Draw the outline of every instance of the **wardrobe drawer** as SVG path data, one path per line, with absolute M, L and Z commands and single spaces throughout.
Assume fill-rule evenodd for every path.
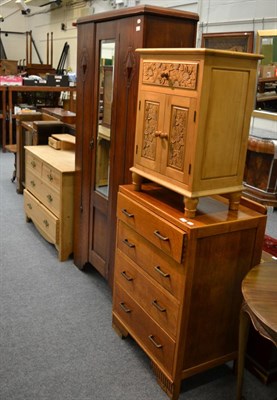
M 172 374 L 175 347 L 175 343 L 143 310 L 119 285 L 115 285 L 114 292 L 113 312 L 115 316 L 119 318 L 130 334 L 144 350 L 152 360 L 162 364 L 163 368 L 167 370 L 169 374 Z
M 170 255 L 173 259 L 180 263 L 182 260 L 183 255 L 184 241 L 186 233 L 167 221 L 126 197 L 120 193 L 118 194 L 117 217 L 131 227 L 137 232 L 165 253 Z
M 58 238 L 59 220 L 32 195 L 28 190 L 24 189 L 24 209 L 27 217 L 31 219 L 45 239 L 52 243 L 57 244 L 58 242 Z
M 160 290 L 159 286 L 155 286 L 155 282 L 150 280 L 145 273 L 141 272 L 140 269 L 119 250 L 117 249 L 115 267 L 115 282 L 121 286 L 164 330 L 174 338 L 176 338 L 176 333 L 179 310 L 179 305 L 178 301 L 165 291 Z
M 117 229 L 117 247 L 145 271 L 158 283 L 175 297 L 180 300 L 183 292 L 185 277 L 185 267 L 181 264 L 178 263 L 149 242 L 122 221 L 118 220 Z

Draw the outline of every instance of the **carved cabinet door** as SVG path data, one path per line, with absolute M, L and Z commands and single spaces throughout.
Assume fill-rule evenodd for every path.
M 141 91 L 138 104 L 136 142 L 135 153 L 135 162 L 148 169 L 184 183 L 188 183 L 191 167 L 192 143 L 194 143 L 195 129 L 194 117 L 196 108 L 196 99 L 178 95 L 171 95 L 154 92 L 149 92 Z

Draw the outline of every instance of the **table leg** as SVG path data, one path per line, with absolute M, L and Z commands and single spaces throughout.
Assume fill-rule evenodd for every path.
M 245 356 L 248 338 L 249 329 L 250 325 L 250 318 L 247 312 L 246 313 L 243 306 L 242 306 L 240 314 L 239 335 L 239 341 L 238 358 L 237 381 L 237 400 L 241 400 L 242 398 L 243 376 L 244 372 Z

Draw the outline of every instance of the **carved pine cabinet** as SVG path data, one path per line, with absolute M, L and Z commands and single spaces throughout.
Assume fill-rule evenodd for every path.
M 249 269 L 260 262 L 266 221 L 265 206 L 242 199 L 238 212 L 228 210 L 228 200 L 222 196 L 204 197 L 200 199 L 197 214 L 193 222 L 184 218 L 182 196 L 160 186 L 150 183 L 142 185 L 142 191 L 135 191 L 133 184 L 121 186 L 119 190 L 117 208 L 117 241 L 113 298 L 113 326 L 120 336 L 131 335 L 149 357 L 159 384 L 173 400 L 178 398 L 182 379 L 237 358 L 239 313 L 242 299 L 241 290 L 241 282 Z
M 77 73 L 78 77 L 77 94 L 76 165 L 74 224 L 74 262 L 80 269 L 86 264 L 92 265 L 112 286 L 116 229 L 116 209 L 118 186 L 124 183 L 131 183 L 131 175 L 130 168 L 133 164 L 139 65 L 139 55 L 134 51 L 139 47 L 155 48 L 166 47 L 194 47 L 196 38 L 198 14 L 164 8 L 142 5 L 97 14 L 80 18 L 77 22 L 78 36 L 78 58 Z
M 141 57 L 140 67 L 134 165 L 131 169 L 136 189 L 139 190 L 143 178 L 147 178 L 183 195 L 185 206 L 185 216 L 194 218 L 199 197 L 214 194 L 229 193 L 230 209 L 237 210 L 241 195 L 250 121 L 255 95 L 258 55 L 203 49 L 138 49 Z

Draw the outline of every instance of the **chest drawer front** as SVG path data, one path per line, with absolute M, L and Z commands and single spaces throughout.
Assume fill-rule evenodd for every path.
M 60 214 L 60 196 L 58 192 L 54 190 L 42 181 L 41 178 L 32 173 L 34 172 L 27 169 L 26 174 L 26 188 L 32 193 L 51 211 L 57 216 L 61 215 Z
M 39 176 L 41 176 L 42 170 L 42 162 L 40 159 L 33 155 L 28 151 L 26 151 L 26 162 L 25 160 L 26 166 L 26 170 L 32 171 L 35 174 Z
M 179 263 L 182 261 L 183 251 L 185 236 L 185 232 L 141 206 L 120 193 L 118 195 L 118 200 L 117 217 L 131 227 L 137 232 L 152 243 L 158 248 L 170 256 Z
M 172 62 L 157 60 L 155 61 L 143 61 L 142 76 L 142 83 L 149 85 L 154 85 L 171 88 L 190 89 L 195 90 L 197 86 L 197 82 L 198 72 L 199 63 L 190 61 L 178 62 L 172 61 Z
M 42 168 L 42 179 L 48 186 L 53 188 L 58 191 L 60 191 L 61 178 L 61 174 L 57 171 L 49 166 L 47 164 L 43 163 Z
M 24 192 L 24 209 L 27 216 L 32 220 L 39 230 L 42 235 L 50 242 L 55 244 L 58 243 L 58 234 L 59 224 L 58 219 L 41 204 L 29 191 L 25 189 Z
M 117 228 L 117 247 L 145 271 L 159 284 L 175 297 L 180 300 L 183 292 L 184 284 L 184 266 L 178 263 L 170 257 L 165 254 L 155 246 L 138 234 L 126 224 L 119 220 Z
M 169 374 L 172 374 L 175 347 L 175 343 L 142 309 L 119 285 L 116 285 L 114 292 L 114 307 L 113 312 L 122 322 L 126 327 L 128 331 L 131 335 L 144 350 L 151 359 L 161 364 L 167 370 Z
M 149 280 L 146 275 L 141 273 L 139 268 L 136 267 L 124 254 L 117 250 L 115 272 L 115 277 L 116 283 L 119 283 L 124 289 L 164 330 L 174 338 L 176 338 L 176 333 L 179 308 L 179 303 L 171 296 L 165 292 L 162 291 Z

